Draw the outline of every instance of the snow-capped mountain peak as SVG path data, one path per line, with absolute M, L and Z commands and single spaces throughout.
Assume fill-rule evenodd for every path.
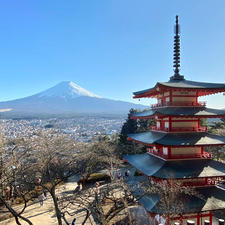
M 88 91 L 76 84 L 70 81 L 64 81 L 51 88 L 36 94 L 22 98 L 4 102 L 0 102 L 0 109 L 2 109 L 1 114 L 10 114 L 17 117 L 18 116 L 25 115 L 29 117 L 32 114 L 41 116 L 45 114 L 48 115 L 54 115 L 58 114 L 62 116 L 64 114 L 74 115 L 77 113 L 88 114 L 92 113 L 109 114 L 126 114 L 132 108 L 136 108 L 143 109 L 143 106 L 127 102 L 121 101 L 112 100 L 100 97 Z M 8 108 L 8 112 L 6 111 Z
M 71 81 L 65 81 L 58 84 L 53 87 L 46 90 L 36 95 L 39 97 L 52 97 L 71 98 L 75 98 L 81 96 L 85 96 L 99 98 L 101 97 L 92 93 L 81 87 L 75 83 Z

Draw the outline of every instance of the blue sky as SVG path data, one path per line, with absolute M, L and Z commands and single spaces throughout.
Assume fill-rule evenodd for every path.
M 173 43 L 173 29 L 176 14 L 180 16 L 181 32 L 181 72 L 186 79 L 199 81 L 225 83 L 225 0 L 190 0 L 186 1 L 174 0 L 46 0 L 5 0 L 0 2 L 0 74 L 1 78 L 0 87 L 0 101 L 8 100 L 27 96 L 44 90 L 62 81 L 70 80 L 96 94 L 107 98 L 138 102 L 137 100 L 132 100 L 132 92 L 152 87 L 158 81 L 167 81 L 173 73 L 172 67 Z M 207 98 L 211 107 L 225 107 L 225 96 L 220 95 Z M 148 101 L 140 101 L 141 104 Z

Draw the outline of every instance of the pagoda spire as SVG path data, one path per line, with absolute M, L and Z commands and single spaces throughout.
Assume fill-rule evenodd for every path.
M 179 66 L 180 68 L 180 34 L 179 36 L 180 31 L 180 27 L 178 19 L 178 16 L 176 16 L 175 34 L 174 39 L 174 60 L 173 64 L 174 62 L 173 68 L 174 66 L 174 74 L 171 78 L 170 76 L 170 80 L 183 80 L 184 78 L 184 76 L 180 75 L 179 70 L 180 72 Z

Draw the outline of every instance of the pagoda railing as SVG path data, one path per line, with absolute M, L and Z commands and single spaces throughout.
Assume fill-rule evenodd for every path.
M 204 101 L 200 102 L 171 102 L 161 103 L 153 104 L 152 103 L 151 108 L 163 107 L 168 106 L 175 106 L 173 107 L 180 106 L 197 106 L 201 107 L 206 106 L 206 102 L 202 102 Z
M 203 178 L 189 178 L 184 180 L 184 182 L 182 182 L 182 186 L 189 187 L 207 186 L 213 186 L 224 182 L 224 181 L 223 177 L 207 177 Z M 157 183 L 161 182 L 169 184 L 170 182 L 169 180 L 165 180 L 161 178 L 149 177 L 148 177 L 150 181 L 154 184 L 155 183 Z
M 152 150 L 148 150 L 148 153 L 152 155 L 155 155 L 161 157 L 165 159 L 192 159 L 199 158 L 210 159 L 212 158 L 212 154 L 207 152 L 192 154 L 183 154 L 167 155 L 163 154 L 163 153 L 156 150 L 150 149 Z
M 173 132 L 207 132 L 207 127 L 179 127 L 168 129 L 170 128 L 163 128 L 161 127 L 159 128 L 155 126 L 150 126 L 150 130 L 155 131 Z
M 198 181 L 186 182 L 183 183 L 183 186 L 190 187 L 204 186 L 208 185 L 206 186 L 211 185 L 215 185 L 216 183 L 215 182 L 211 183 L 209 183 L 208 184 L 207 179 L 206 179 L 202 181 Z

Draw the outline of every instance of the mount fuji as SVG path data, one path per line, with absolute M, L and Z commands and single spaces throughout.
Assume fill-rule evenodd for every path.
M 131 102 L 120 101 L 103 98 L 92 93 L 86 90 L 73 82 L 69 81 L 65 81 L 60 83 L 55 86 L 44 91 L 31 96 L 19 99 L 4 102 L 0 102 L 0 112 L 8 113 L 12 113 L 39 114 L 61 114 L 84 113 L 98 113 L 117 114 L 121 114 L 128 113 L 131 108 L 140 109 L 146 108 L 143 105 L 130 103 Z
M 92 93 L 81 87 L 75 83 L 71 81 L 64 81 L 51 88 L 48 89 L 34 96 L 41 97 L 56 97 L 68 99 L 71 99 L 81 96 L 95 97 L 98 98 L 100 97 Z

